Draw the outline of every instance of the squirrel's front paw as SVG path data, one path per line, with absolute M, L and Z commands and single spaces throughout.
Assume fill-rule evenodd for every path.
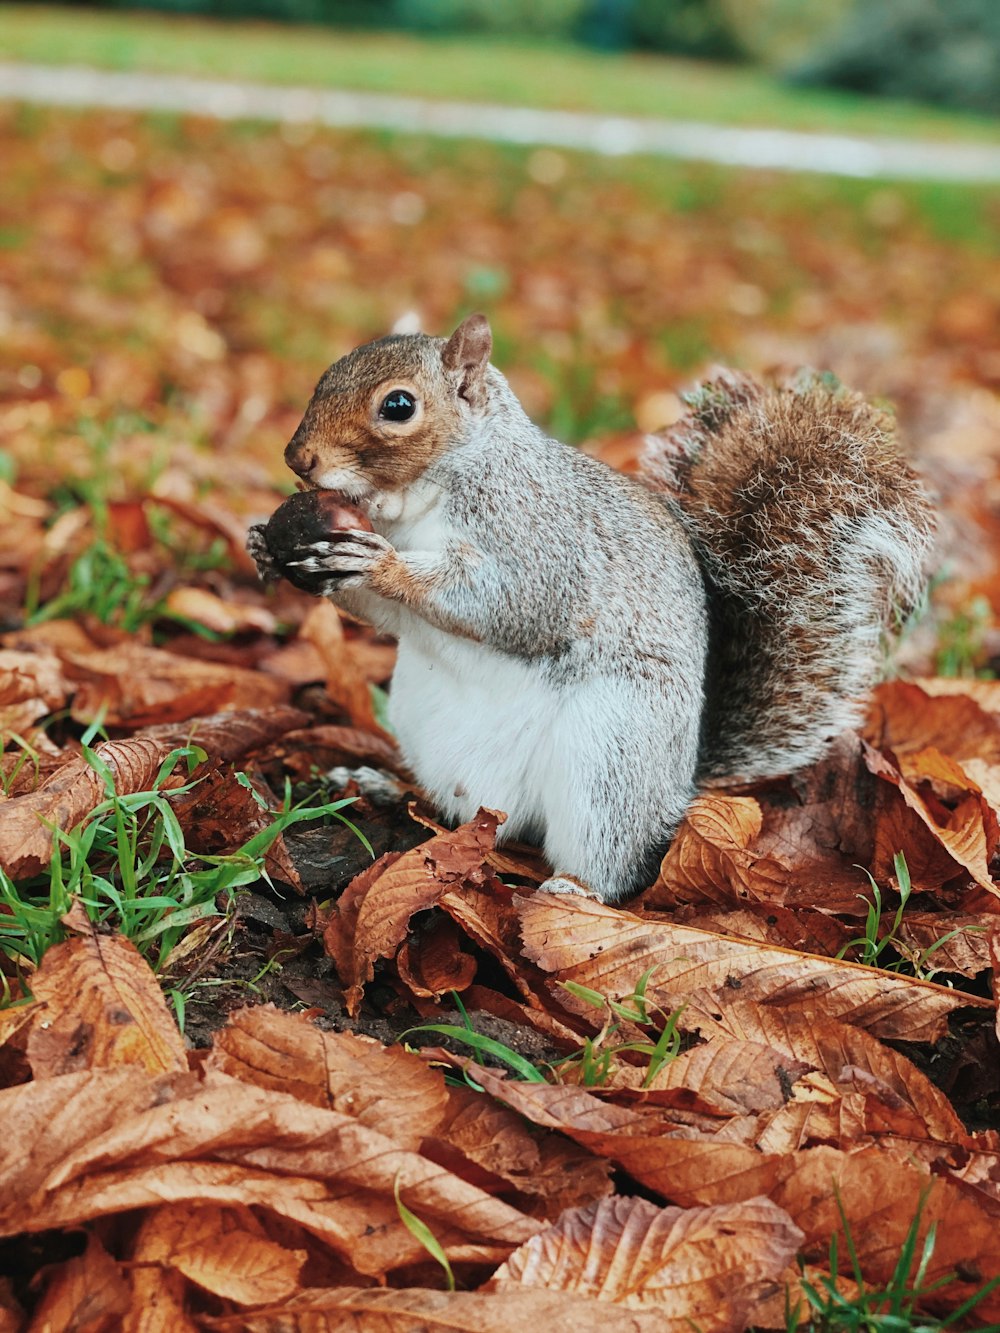
M 375 532 L 352 530 L 336 530 L 330 534 L 330 540 L 318 541 L 311 544 L 307 554 L 300 559 L 289 562 L 288 568 L 298 570 L 309 576 L 326 575 L 338 586 L 348 587 L 361 586 L 370 582 L 379 571 L 398 560 L 397 552 L 385 538 Z

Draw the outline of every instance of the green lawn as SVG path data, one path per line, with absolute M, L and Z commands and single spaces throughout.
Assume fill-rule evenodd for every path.
M 755 69 L 652 56 L 600 54 L 569 45 L 511 43 L 467 37 L 424 39 L 406 35 L 362 33 L 246 22 L 215 22 L 145 13 L 98 12 L 16 5 L 0 9 L 0 58 L 57 63 L 83 63 L 117 69 L 167 71 L 377 91 L 733 123 L 974 140 L 1000 140 L 997 121 L 910 104 L 829 91 L 794 89 Z

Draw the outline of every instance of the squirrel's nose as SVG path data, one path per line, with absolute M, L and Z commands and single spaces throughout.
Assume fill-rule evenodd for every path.
M 288 467 L 301 477 L 307 478 L 318 464 L 318 458 L 315 452 L 303 446 L 294 436 L 284 451 L 285 461 Z

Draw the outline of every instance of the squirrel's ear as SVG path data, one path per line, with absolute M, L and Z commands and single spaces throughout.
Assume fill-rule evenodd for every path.
M 488 321 L 483 314 L 472 314 L 463 321 L 451 336 L 442 351 L 442 361 L 445 369 L 460 372 L 461 377 L 458 392 L 474 407 L 481 407 L 485 403 L 486 393 L 485 377 L 492 346 L 492 336 Z

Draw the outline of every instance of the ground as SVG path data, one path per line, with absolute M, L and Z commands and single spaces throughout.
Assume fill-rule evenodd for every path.
M 1 111 L 0 294 L 2 403 L 0 719 L 5 731 L 0 841 L 7 1006 L 0 1027 L 1 1104 L 11 1147 L 0 1214 L 11 1328 L 99 1301 L 109 1321 L 160 1305 L 165 1327 L 272 1327 L 311 1302 L 333 1328 L 393 1304 L 412 1327 L 435 1307 L 482 1329 L 533 1316 L 559 1327 L 662 1327 L 672 1312 L 703 1327 L 784 1326 L 784 1296 L 831 1283 L 830 1236 L 855 1243 L 862 1283 L 884 1292 L 914 1231 L 904 1299 L 945 1315 L 1000 1274 L 995 1003 L 1000 727 L 997 642 L 998 198 L 986 190 L 806 179 L 288 126 L 6 107 Z M 326 362 L 410 312 L 441 333 L 471 308 L 489 309 L 499 363 L 538 421 L 621 468 L 633 467 L 642 435 L 680 417 L 683 391 L 718 359 L 761 375 L 809 362 L 896 406 L 902 440 L 937 488 L 945 535 L 931 611 L 905 635 L 898 679 L 878 687 L 863 728 L 811 771 L 756 788 L 713 791 L 696 803 L 649 890 L 622 909 L 537 892 L 546 869 L 528 848 L 496 853 L 491 814 L 449 831 L 414 797 L 380 806 L 323 776 L 334 766 L 402 767 L 383 718 L 393 645 L 285 584 L 264 590 L 243 550 L 246 531 L 291 489 L 280 455 Z M 1000 1318 L 995 1289 L 977 1305 L 973 1322 Z M 435 1244 L 451 1259 L 459 1290 L 447 1294 Z M 456 1086 L 472 1051 L 485 1061 Z

